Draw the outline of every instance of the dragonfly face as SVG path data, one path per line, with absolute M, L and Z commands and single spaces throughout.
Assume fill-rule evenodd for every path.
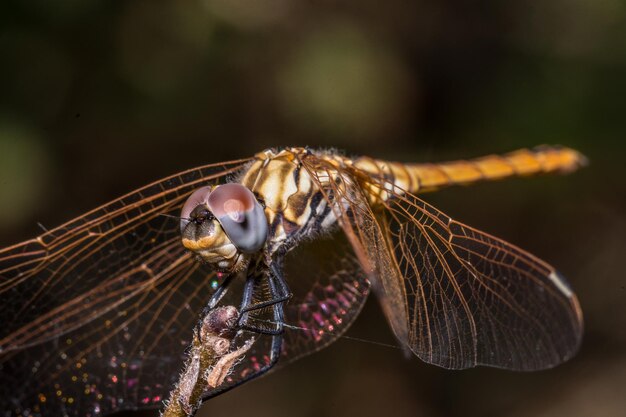
M 181 210 L 181 222 L 182 242 L 184 247 L 197 254 L 200 259 L 213 266 L 219 271 L 225 273 L 234 273 L 245 269 L 249 262 L 250 255 L 254 254 L 262 248 L 267 238 L 268 230 L 267 220 L 262 207 L 250 190 L 239 184 L 232 183 L 213 187 L 202 187 L 191 194 Z
M 0 409 L 4 416 L 99 416 L 127 409 L 159 407 L 175 384 L 200 315 L 220 306 L 235 306 L 239 313 L 233 345 L 253 339 L 254 343 L 219 385 L 203 392 L 205 398 L 212 397 L 296 359 L 322 349 L 340 337 L 356 319 L 370 291 L 376 295 L 398 341 L 424 361 L 452 370 L 482 365 L 524 371 L 551 368 L 573 357 L 579 346 L 583 332 L 582 313 L 576 296 L 563 277 L 551 265 L 507 242 L 457 222 L 415 195 L 450 185 L 535 173 L 570 172 L 584 164 L 584 157 L 569 148 L 545 148 L 440 164 L 405 164 L 366 158 L 347 158 L 335 152 L 288 148 L 261 152 L 252 158 L 198 167 L 155 182 L 32 239 L 0 250 L 0 389 Z M 325 251 L 311 250 L 308 244 L 320 244 Z

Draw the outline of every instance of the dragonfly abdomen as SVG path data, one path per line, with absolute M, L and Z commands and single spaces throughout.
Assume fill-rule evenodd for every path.
M 379 160 L 366 157 L 358 158 L 353 165 L 372 176 L 380 178 L 400 189 L 395 191 L 407 191 L 414 194 L 427 192 L 453 185 L 465 185 L 483 181 L 489 181 L 503 179 L 509 177 L 554 173 L 569 173 L 586 164 L 587 160 L 583 155 L 572 149 L 564 147 L 539 146 L 531 150 L 523 149 L 502 155 L 490 155 L 469 160 L 462 160 L 438 163 L 419 163 L 411 164 Z M 378 198 L 386 200 L 388 194 L 384 188 L 378 187 Z

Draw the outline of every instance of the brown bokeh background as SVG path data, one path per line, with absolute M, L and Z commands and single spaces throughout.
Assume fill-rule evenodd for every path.
M 404 357 L 399 349 L 345 339 L 280 371 L 205 403 L 200 416 L 551 416 L 617 416 L 626 413 L 626 238 L 625 136 L 626 132 L 626 3 L 622 0 L 477 1 L 419 0 L 410 2 L 249 0 L 153 1 L 5 0 L 0 6 L 0 242 L 4 246 L 40 233 L 38 224 L 49 228 L 150 181 L 193 166 L 246 156 L 269 146 L 302 145 L 339 148 L 348 152 L 404 161 L 437 161 L 469 157 L 543 144 L 562 144 L 577 148 L 589 157 L 591 165 L 573 176 L 524 179 L 447 190 L 423 197 L 455 218 L 516 243 L 554 264 L 568 277 L 581 299 L 587 330 L 580 354 L 569 363 L 550 371 L 525 374 L 486 369 L 451 372 Z M 348 335 L 391 345 L 395 342 L 373 298 Z

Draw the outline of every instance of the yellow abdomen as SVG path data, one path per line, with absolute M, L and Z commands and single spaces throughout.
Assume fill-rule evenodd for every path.
M 586 157 L 572 149 L 564 147 L 555 147 L 541 146 L 531 150 L 523 149 L 502 155 L 491 155 L 469 160 L 463 160 L 439 163 L 403 163 L 383 161 L 365 157 L 356 159 L 352 165 L 375 177 L 381 177 L 393 183 L 401 189 L 414 194 L 432 191 L 451 185 L 469 184 L 481 181 L 496 180 L 516 176 L 526 176 L 536 174 L 559 173 L 568 173 L 574 171 L 587 163 Z M 380 190 L 378 198 L 386 199 L 384 190 Z

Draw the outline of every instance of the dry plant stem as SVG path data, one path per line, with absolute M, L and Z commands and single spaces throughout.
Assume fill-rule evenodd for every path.
M 216 308 L 207 314 L 199 331 L 194 331 L 194 336 L 186 364 L 175 388 L 171 393 L 161 417 L 188 417 L 193 416 L 201 404 L 202 394 L 207 388 L 214 388 L 222 383 L 238 359 L 242 357 L 250 347 L 253 341 L 249 340 L 241 347 L 233 352 L 229 352 L 232 339 L 230 331 L 237 319 L 238 313 L 236 307 L 228 306 Z
M 238 360 L 249 350 L 255 339 L 249 339 L 240 348 L 221 357 L 213 367 L 208 372 L 205 377 L 208 388 L 215 388 L 222 384 L 224 380 Z

